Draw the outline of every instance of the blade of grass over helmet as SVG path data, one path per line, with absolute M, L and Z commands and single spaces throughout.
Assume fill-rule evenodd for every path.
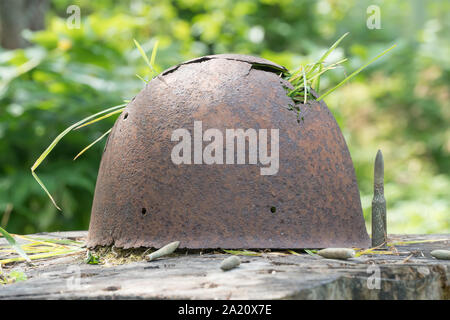
M 7 231 L 0 227 L 0 232 L 5 238 L 13 249 L 24 259 L 28 262 L 31 262 L 31 260 L 28 256 L 23 250 L 20 246 L 15 240 Z
M 153 70 L 155 70 L 154 64 L 156 56 L 156 55 L 158 48 L 159 43 L 158 39 L 155 43 L 154 47 L 153 47 L 150 61 L 150 65 L 151 65 Z
M 112 127 L 93 142 L 86 147 L 80 152 L 75 156 L 73 160 L 75 160 L 80 156 L 86 151 L 94 145 L 101 140 L 106 136 L 112 131 Z
M 307 87 L 307 82 L 306 73 L 304 69 L 303 70 L 303 75 L 304 91 L 304 104 L 306 104 L 307 100 L 307 92 L 308 94 Z
M 61 209 L 56 203 L 54 199 L 48 190 L 40 179 L 34 171 L 31 171 L 32 175 L 34 178 L 45 192 L 48 196 L 55 207 L 60 211 L 61 211 Z
M 339 44 L 349 33 L 350 32 L 347 32 L 338 39 L 322 56 L 313 66 L 310 71 L 309 70 L 308 77 L 318 66 L 322 65 L 325 60 L 336 48 Z
M 319 69 L 312 73 L 308 71 L 308 66 L 304 67 L 304 66 L 300 67 L 296 72 L 289 77 L 289 80 L 294 87 L 295 88 L 288 93 L 289 97 L 296 96 L 303 96 L 304 103 L 306 103 L 305 98 L 303 93 L 306 92 L 308 95 L 308 89 L 317 85 L 313 83 L 320 83 L 320 76 L 326 72 L 330 70 L 334 69 L 349 59 L 345 58 L 338 61 L 327 66 L 320 64 Z
M 109 113 L 93 120 L 83 124 L 73 129 L 76 130 L 77 130 L 81 128 L 89 125 L 107 118 L 113 115 L 118 114 L 122 112 L 123 112 L 124 108 L 123 108 L 116 110 Z
M 152 50 L 152 52 L 150 60 L 148 58 L 145 52 L 137 40 L 133 39 L 134 42 L 139 51 L 147 65 L 148 65 L 152 73 L 152 75 L 157 73 L 154 67 L 154 62 L 155 60 L 159 42 L 157 40 Z
M 340 43 L 348 34 L 348 31 L 338 39 L 321 57 L 317 62 L 305 66 L 301 66 L 295 71 L 288 76 L 288 80 L 295 88 L 287 94 L 295 100 L 299 101 L 299 98 L 303 98 L 303 103 L 306 105 L 308 92 L 308 88 L 316 87 L 320 87 L 320 76 L 327 71 L 335 68 L 340 64 L 346 61 L 348 59 L 343 59 L 327 66 L 324 65 L 326 59 L 336 48 Z
M 319 93 L 320 87 L 320 76 L 323 72 L 322 71 L 323 67 L 321 64 L 319 67 L 319 72 L 317 78 L 316 77 L 314 87 L 317 93 Z
M 58 210 L 61 210 L 56 204 L 53 198 L 43 183 L 38 177 L 35 172 L 38 167 L 45 159 L 48 155 L 63 137 L 75 128 L 88 121 L 103 114 L 116 110 L 125 106 L 125 104 L 121 104 L 116 106 L 103 110 L 93 115 L 87 117 L 81 120 L 70 126 L 57 136 L 47 148 L 39 157 L 36 161 L 31 168 L 32 175 L 39 184 L 47 194 L 52 202 Z
M 320 78 L 321 75 L 327 71 L 330 70 L 337 68 L 339 65 L 347 61 L 349 59 L 345 58 L 343 59 L 338 61 L 325 67 L 322 65 L 320 66 L 318 71 L 316 73 L 312 74 L 308 77 L 308 81 L 310 81 L 318 77 Z
M 324 98 L 329 94 L 343 85 L 348 81 L 355 76 L 372 63 L 376 61 L 395 47 L 397 46 L 393 44 L 393 46 L 385 50 L 381 53 L 359 68 L 351 74 L 348 76 L 337 85 L 329 90 L 325 93 L 317 98 L 318 101 Z
M 133 39 L 134 42 L 141 55 L 146 63 L 152 71 L 153 73 L 154 71 L 154 70 L 145 52 L 137 40 Z
M 144 79 L 144 78 L 137 74 L 135 74 L 136 76 L 137 77 L 146 84 L 148 83 L 148 80 Z

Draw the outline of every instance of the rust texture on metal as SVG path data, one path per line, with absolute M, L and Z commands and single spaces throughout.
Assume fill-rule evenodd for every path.
M 110 245 L 127 248 L 134 247 L 160 247 L 172 241 L 180 241 L 180 248 L 284 248 L 369 247 L 370 241 L 365 226 L 353 164 L 343 136 L 335 120 L 324 102 L 314 102 L 302 107 L 303 122 L 297 123 L 297 115 L 287 107 L 294 102 L 286 95 L 286 87 L 292 86 L 279 75 L 285 68 L 263 59 L 239 55 L 219 55 L 195 59 L 167 70 L 151 81 L 128 105 L 115 124 L 106 145 L 99 170 L 92 210 L 87 246 Z M 193 121 L 202 121 L 203 131 L 213 127 L 223 132 L 227 129 L 279 129 L 279 172 L 274 175 L 260 175 L 261 164 L 174 164 L 171 160 L 171 150 L 178 142 L 171 142 L 172 131 L 179 128 L 188 129 L 193 136 Z

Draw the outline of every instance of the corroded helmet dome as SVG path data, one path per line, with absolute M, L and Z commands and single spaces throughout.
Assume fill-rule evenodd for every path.
M 351 157 L 340 129 L 324 102 L 312 101 L 301 107 L 301 122 L 289 106 L 295 104 L 285 91 L 292 86 L 280 76 L 285 68 L 267 60 L 250 56 L 227 54 L 197 58 L 168 69 L 152 80 L 127 106 L 116 122 L 106 144 L 99 170 L 92 210 L 87 246 L 110 245 L 127 248 L 134 247 L 160 247 L 172 241 L 180 241 L 180 248 L 282 248 L 367 247 L 370 241 L 365 227 L 357 184 Z

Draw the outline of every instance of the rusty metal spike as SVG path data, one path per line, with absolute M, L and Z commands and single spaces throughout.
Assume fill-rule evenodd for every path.
M 384 163 L 383 156 L 381 150 L 378 150 L 375 161 L 374 172 L 374 196 L 372 202 L 372 247 L 382 246 L 387 240 L 387 233 L 386 210 L 386 201 L 384 195 Z

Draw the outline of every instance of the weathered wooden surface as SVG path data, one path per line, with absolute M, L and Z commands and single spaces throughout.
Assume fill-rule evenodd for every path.
M 34 262 L 36 266 L 30 267 L 23 263 L 3 266 L 4 271 L 20 268 L 28 277 L 27 281 L 0 286 L 0 299 L 194 299 L 450 299 L 450 261 L 436 259 L 430 256 L 431 249 L 450 249 L 450 234 L 445 235 L 406 235 L 398 236 L 390 235 L 390 240 L 400 241 L 446 239 L 446 241 L 420 243 L 395 246 L 400 255 L 365 255 L 345 261 L 326 259 L 306 254 L 296 255 L 280 255 L 267 253 L 262 256 L 241 256 L 242 263 L 238 268 L 225 272 L 220 269 L 220 263 L 227 256 L 223 254 L 181 254 L 176 256 L 150 262 L 138 262 L 118 266 L 88 265 L 83 262 L 84 254 Z M 85 238 L 87 232 L 68 232 L 45 234 L 46 237 L 72 238 Z M 4 243 L 5 239 L 0 239 L 0 243 Z

